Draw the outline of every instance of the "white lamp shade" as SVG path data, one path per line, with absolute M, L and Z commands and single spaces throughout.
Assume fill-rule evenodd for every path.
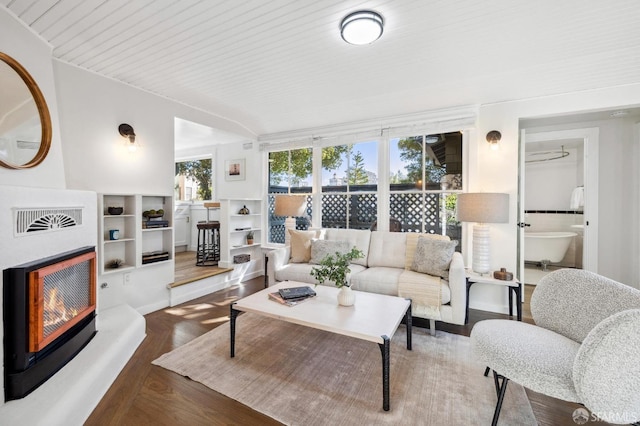
M 462 222 L 493 223 L 507 223 L 509 220 L 509 195 L 501 193 L 464 193 L 457 196 L 457 219 Z
M 509 195 L 501 193 L 464 193 L 457 196 L 457 219 L 462 222 L 477 222 L 473 228 L 473 232 L 472 271 L 483 274 L 490 272 L 491 268 L 490 261 L 490 231 L 487 223 L 507 223 L 509 219 Z
M 275 199 L 274 214 L 277 216 L 295 217 L 304 215 L 306 206 L 306 196 L 298 195 L 276 195 Z

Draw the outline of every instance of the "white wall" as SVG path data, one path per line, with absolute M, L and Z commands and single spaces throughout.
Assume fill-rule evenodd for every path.
M 0 51 L 7 54 L 19 62 L 35 80 L 46 101 L 52 121 L 52 142 L 48 155 L 41 164 L 34 168 L 22 170 L 15 170 L 0 168 L 0 184 L 34 187 L 64 188 L 65 184 L 60 131 L 58 120 L 57 100 L 51 61 L 51 48 L 5 11 L 0 8 Z
M 486 105 L 480 106 L 476 144 L 470 145 L 469 162 L 469 191 L 488 191 L 505 192 L 510 194 L 510 220 L 508 224 L 491 224 L 492 252 L 492 269 L 504 266 L 512 271 L 516 271 L 517 247 L 517 220 L 519 119 L 547 116 L 604 109 L 612 109 L 624 106 L 632 106 L 640 104 L 640 85 L 623 86 L 548 97 Z M 631 223 L 629 218 L 621 220 L 620 215 L 625 214 L 624 208 L 619 207 L 625 198 L 615 196 L 615 192 L 622 194 L 638 193 L 639 184 L 636 176 L 627 183 L 626 189 L 616 189 L 600 184 L 600 224 L 605 229 L 618 227 L 623 223 Z M 471 290 L 470 305 L 480 309 L 494 309 L 499 305 L 506 308 L 506 293 L 501 289 L 488 286 L 474 285 Z M 487 131 L 498 129 L 502 134 L 501 148 L 497 151 L 491 151 L 484 140 Z M 621 163 L 613 164 L 615 160 L 605 160 L 600 163 L 600 177 L 607 172 L 622 176 L 624 171 L 616 168 Z M 612 278 L 622 280 L 618 269 L 599 264 L 599 272 Z M 638 150 L 635 146 L 623 159 L 630 164 L 638 164 Z M 599 241 L 600 252 L 606 252 L 619 245 L 617 241 Z M 628 284 L 639 287 L 637 272 L 632 281 L 624 280 Z M 628 207 L 637 213 L 637 201 L 631 201 Z M 629 232 L 630 238 L 637 240 L 639 235 L 637 230 Z M 604 149 L 605 139 L 601 137 L 600 151 Z M 638 256 L 637 253 L 627 255 L 633 257 L 637 263 Z
M 570 154 L 566 157 L 549 161 L 527 163 L 525 166 L 526 180 L 525 178 L 525 210 L 570 210 L 570 201 L 572 192 L 578 185 L 577 175 L 578 164 L 583 161 L 577 157 L 577 149 L 564 149 Z

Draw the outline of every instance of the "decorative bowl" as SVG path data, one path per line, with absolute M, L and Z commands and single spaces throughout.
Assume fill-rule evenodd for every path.
M 108 207 L 108 213 L 111 215 L 119 215 L 123 213 L 123 207 Z

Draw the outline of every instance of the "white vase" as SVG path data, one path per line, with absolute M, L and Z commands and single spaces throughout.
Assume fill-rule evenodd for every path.
M 356 296 L 350 287 L 342 286 L 338 293 L 337 298 L 339 305 L 346 306 L 352 306 L 355 302 Z

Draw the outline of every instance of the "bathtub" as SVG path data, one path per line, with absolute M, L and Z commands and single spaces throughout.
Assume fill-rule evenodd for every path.
M 573 239 L 578 234 L 573 232 L 549 231 L 551 232 L 525 232 L 524 261 L 548 263 L 550 262 L 555 263 L 562 261 Z

